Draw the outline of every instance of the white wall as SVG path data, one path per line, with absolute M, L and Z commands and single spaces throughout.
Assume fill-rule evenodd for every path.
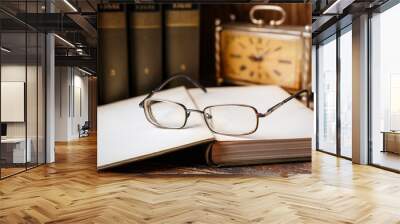
M 32 66 L 25 67 L 25 63 L 24 65 L 14 64 L 9 64 L 7 65 L 2 65 L 1 68 L 1 81 L 4 82 L 10 82 L 15 81 L 27 83 L 26 82 L 25 78 L 26 74 L 26 69 L 28 69 L 28 75 L 33 68 Z M 23 122 L 10 122 L 12 123 L 7 123 L 7 133 L 8 137 L 25 137 L 25 123 Z M 1 108 L 1 110 L 6 110 L 6 108 Z M 4 97 L 6 96 L 1 96 Z
M 69 67 L 56 67 L 56 82 L 55 105 L 55 118 L 56 122 L 55 141 L 68 141 L 76 139 L 79 137 L 78 129 L 78 125 L 83 125 L 88 119 L 88 77 L 75 68 Z M 79 106 L 81 104 L 81 111 L 80 113 Z
M 73 113 L 72 126 L 73 127 L 72 131 L 72 135 L 78 137 L 79 133 L 77 128 L 78 124 L 83 125 L 85 121 L 88 121 L 88 77 L 86 76 L 84 77 L 80 75 L 81 73 L 79 75 L 75 75 L 74 78 L 74 91 L 75 97 L 74 95 L 75 104 L 74 109 L 75 113 Z
M 23 65 L 14 64 L 11 64 L 7 65 L 2 65 L 1 68 L 1 81 L 16 81 L 25 82 L 26 69 L 25 64 Z M 10 122 L 12 123 L 7 123 L 7 137 L 25 137 L 25 122 Z M 32 67 L 28 67 L 28 71 L 32 69 Z M 7 108 L 1 108 L 1 110 L 5 110 Z
M 24 111 L 25 105 L 25 82 L 7 82 L 1 81 L 1 108 L 5 108 L 1 110 L 1 122 L 25 122 L 24 114 L 25 115 Z
M 70 69 L 67 67 L 56 67 L 55 70 L 55 141 L 67 141 L 69 137 L 68 134 L 69 130 L 68 117 L 70 116 L 69 113 L 69 88 L 71 82 L 70 79 Z
M 29 66 L 25 67 L 25 65 L 13 64 L 7 64 L 1 66 L 1 81 L 8 82 L 14 81 L 23 82 L 27 83 L 25 79 L 26 77 L 26 72 L 27 70 L 27 75 L 30 87 L 32 86 L 36 86 L 36 81 L 31 77 L 36 76 L 36 66 Z M 25 137 L 25 122 L 7 122 L 7 133 L 8 137 Z M 28 106 L 34 107 L 35 112 L 36 110 L 36 88 L 32 88 L 27 88 L 27 100 Z M 37 117 L 36 113 L 32 113 L 32 107 L 28 112 L 27 116 L 28 122 L 28 138 L 30 133 L 34 132 L 29 130 L 31 126 L 36 131 L 36 123 Z M 6 110 L 6 108 L 1 108 L 2 110 Z
M 45 137 L 45 121 L 44 108 L 45 104 L 44 102 L 45 98 L 44 79 L 43 81 L 44 76 L 41 66 L 31 65 L 25 66 L 25 64 L 16 64 L 3 64 L 1 67 L 1 82 L 24 82 L 26 86 L 26 104 L 22 108 L 22 113 L 26 113 L 26 120 L 19 122 L 7 122 L 7 137 L 12 138 L 24 138 L 25 134 L 29 140 L 30 138 L 32 161 L 35 162 L 37 157 L 40 163 L 44 163 Z M 3 107 L 0 110 L 10 110 L 12 109 Z M 2 95 L 2 98 L 7 98 L 7 96 Z M 38 152 L 40 156 L 36 156 Z M 12 113 L 14 111 L 7 111 Z

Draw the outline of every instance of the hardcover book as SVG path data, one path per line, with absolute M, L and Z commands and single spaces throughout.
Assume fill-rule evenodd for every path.
M 154 4 L 134 4 L 129 14 L 130 32 L 130 64 L 132 72 L 131 85 L 133 88 L 132 95 L 137 96 L 149 92 L 160 84 L 162 80 L 162 14 L 160 9 L 160 5 Z
M 298 100 L 292 100 L 264 118 L 259 120 L 257 131 L 249 135 L 237 136 L 232 136 L 213 133 L 207 126 L 202 115 L 198 113 L 193 113 L 183 129 L 170 129 L 158 128 L 147 121 L 143 109 L 138 105 L 146 96 L 140 96 L 98 107 L 98 114 L 97 169 L 103 169 L 142 160 L 203 143 L 210 143 L 205 156 L 210 164 L 228 166 L 280 162 L 311 161 L 311 137 L 313 133 L 313 112 Z M 178 87 L 154 93 L 154 98 L 178 102 L 186 107 L 201 110 L 209 105 L 228 104 L 247 104 L 253 106 L 259 111 L 264 111 L 291 95 L 278 86 L 243 86 L 239 87 L 222 87 L 208 88 L 207 94 L 196 88 L 190 89 Z
M 99 94 L 99 104 L 105 104 L 124 99 L 129 97 L 128 55 L 127 45 L 128 47 L 127 33 L 126 14 L 121 7 L 113 10 L 112 11 L 102 10 L 98 13 L 98 42 L 99 47 L 98 68 L 99 74 L 98 78 Z
M 199 80 L 199 44 L 200 46 L 199 38 L 200 34 L 199 31 L 200 21 L 199 19 L 200 15 L 198 6 L 190 3 L 176 3 L 171 5 L 166 5 L 165 18 L 165 44 L 166 74 L 175 75 L 173 74 L 184 73 L 191 77 L 194 80 Z M 180 82 L 174 82 L 173 85 L 178 86 Z

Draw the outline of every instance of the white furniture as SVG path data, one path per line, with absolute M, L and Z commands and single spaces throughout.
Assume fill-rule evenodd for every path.
M 32 142 L 30 138 L 27 138 L 25 143 L 25 138 L 7 138 L 5 139 L 1 139 L 2 150 L 3 152 L 3 147 L 7 147 L 6 151 L 7 150 L 9 150 L 9 147 L 12 147 L 12 163 L 20 163 L 31 162 L 31 156 L 32 158 L 31 149 Z M 25 145 L 27 142 L 26 152 L 25 149 Z

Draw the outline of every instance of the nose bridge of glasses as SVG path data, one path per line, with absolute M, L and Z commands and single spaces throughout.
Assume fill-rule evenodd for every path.
M 194 109 L 187 109 L 187 112 L 189 116 L 191 112 L 194 112 L 204 114 L 204 112 L 200 110 Z

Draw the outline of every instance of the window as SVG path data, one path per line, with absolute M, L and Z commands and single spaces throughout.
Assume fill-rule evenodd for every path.
M 352 34 L 351 25 L 341 31 L 340 42 L 340 154 L 345 157 L 352 158 Z
M 381 13 L 374 14 L 371 20 L 371 53 L 372 67 L 371 76 L 371 96 L 370 100 L 371 108 L 370 114 L 371 126 L 371 136 L 372 146 L 370 155 L 372 164 L 389 168 L 391 169 L 400 170 L 400 100 L 400 66 L 398 54 L 400 47 L 398 40 L 400 39 L 400 32 L 393 27 L 398 27 L 398 21 L 400 21 L 400 5 L 397 5 Z
M 392 130 L 396 131 L 400 130 L 400 102 L 399 98 L 400 94 L 400 73 L 396 74 L 391 74 L 390 79 L 390 119 L 390 130 Z
M 351 24 L 336 33 L 340 36 L 333 35 L 318 45 L 317 56 L 317 88 L 318 86 L 317 97 L 317 149 L 350 159 L 352 156 L 352 68 L 352 28 Z
M 324 43 L 320 44 L 318 50 L 318 89 L 317 93 L 318 121 L 317 128 L 318 126 L 318 142 L 317 149 L 332 153 L 336 153 L 336 82 L 336 36 L 333 36 Z
M 46 56 L 45 47 L 46 41 L 45 34 L 35 29 L 28 26 L 10 14 L 0 12 L 0 17 L 8 23 L 0 23 L 0 93 L 0 114 L 1 133 L 0 156 L 0 178 L 4 178 L 37 166 L 45 162 L 45 60 Z M 43 2 L 35 1 L 33 2 L 18 2 L 20 17 L 25 13 L 38 13 Z M 0 7 L 11 3 L 1 1 Z

